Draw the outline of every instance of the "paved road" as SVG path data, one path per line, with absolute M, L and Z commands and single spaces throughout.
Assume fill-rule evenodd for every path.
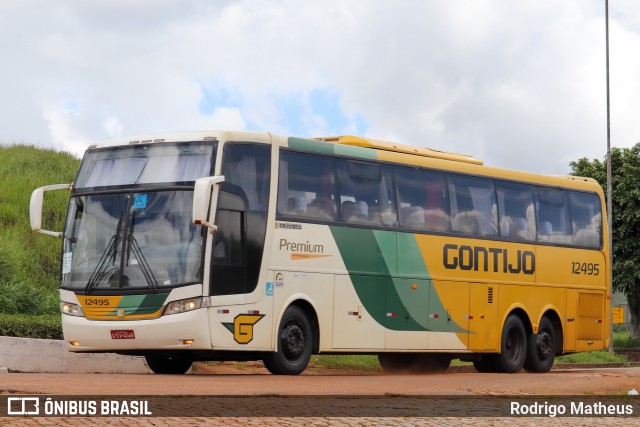
M 186 419 L 182 417 L 162 418 L 12 418 L 0 416 L 0 425 L 124 425 L 404 425 L 525 425 L 640 425 L 638 416 L 631 418 L 453 418 L 465 406 L 483 407 L 495 395 L 516 396 L 524 402 L 532 395 L 553 396 L 564 395 L 563 400 L 592 399 L 594 395 L 626 395 L 631 388 L 640 389 L 640 368 L 617 368 L 556 371 L 539 375 L 522 373 L 513 375 L 503 374 L 454 373 L 432 375 L 353 375 L 311 374 L 294 377 L 273 376 L 259 371 L 229 374 L 195 374 L 180 376 L 93 374 L 29 374 L 13 373 L 0 375 L 0 394 L 27 395 L 35 394 L 84 396 L 91 395 L 134 396 L 199 395 L 183 404 L 197 409 L 207 405 L 229 404 L 228 400 L 212 401 L 226 395 L 263 397 L 238 399 L 234 404 L 238 407 L 251 407 L 244 412 L 227 414 L 212 418 L 201 416 Z M 264 407 L 283 404 L 298 408 L 302 405 L 312 406 L 326 404 L 334 408 L 351 395 L 361 395 L 368 399 L 379 399 L 380 404 L 396 409 L 405 404 L 407 415 L 386 417 L 367 401 L 362 402 L 363 408 L 374 408 L 370 417 L 362 411 L 345 418 L 328 418 L 317 414 L 304 418 L 290 418 L 282 410 L 264 419 Z M 451 396 L 435 402 L 446 415 L 440 418 L 423 418 L 409 414 L 409 408 L 430 404 L 428 400 L 410 401 L 424 395 L 439 396 Z M 409 397 L 391 400 L 379 396 L 404 395 Z M 308 395 L 320 397 L 294 400 Z M 635 406 L 640 414 L 640 403 Z M 255 409 L 257 405 L 262 405 L 263 409 Z
M 413 395 L 568 395 L 625 394 L 632 388 L 640 389 L 640 367 L 629 368 L 561 370 L 543 374 L 510 374 L 449 373 L 433 375 L 321 375 L 275 376 L 260 372 L 215 375 L 209 374 L 197 374 L 178 376 L 134 374 L 34 374 L 12 373 L 0 376 L 0 390 L 3 394 L 15 393 L 83 395 L 93 394 L 116 395 L 262 395 L 266 394 L 287 395 L 379 395 L 390 394 Z

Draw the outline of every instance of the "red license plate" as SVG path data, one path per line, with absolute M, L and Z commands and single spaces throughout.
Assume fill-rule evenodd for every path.
M 111 338 L 114 339 L 135 339 L 135 334 L 133 330 L 111 330 Z

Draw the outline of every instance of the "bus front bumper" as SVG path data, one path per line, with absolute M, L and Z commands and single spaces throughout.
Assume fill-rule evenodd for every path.
M 211 342 L 207 312 L 207 308 L 203 308 L 184 313 L 164 316 L 155 319 L 123 321 L 117 321 L 89 320 L 84 317 L 76 317 L 63 314 L 62 319 L 63 336 L 69 351 L 76 352 L 99 352 L 145 350 L 196 350 L 211 349 Z

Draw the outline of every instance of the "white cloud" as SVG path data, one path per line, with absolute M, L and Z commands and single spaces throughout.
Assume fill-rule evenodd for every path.
M 44 2 L 24 0 L 0 2 L 0 47 L 5 67 L 0 68 L 0 140 L 57 145 L 78 153 L 94 140 L 168 130 L 215 128 L 247 128 L 308 136 L 326 133 L 362 131 L 362 122 L 367 136 L 477 155 L 490 165 L 550 173 L 567 173 L 568 162 L 583 156 L 600 157 L 605 155 L 606 137 L 604 50 L 604 6 L 600 0 L 529 0 L 510 2 L 496 0 L 408 1 L 363 0 L 311 2 L 296 0 L 180 1 L 176 0 L 87 2 L 75 0 Z M 639 94 L 640 4 L 632 0 L 611 1 L 611 61 L 612 145 L 629 146 L 640 140 L 637 123 Z M 312 93 L 336 94 L 336 103 L 320 108 Z M 325 108 L 340 109 L 330 115 Z M 206 96 L 207 110 L 201 107 Z
M 208 122 L 209 128 L 213 129 L 230 130 L 242 130 L 246 128 L 245 121 L 240 110 L 236 108 L 220 107 L 216 108 Z

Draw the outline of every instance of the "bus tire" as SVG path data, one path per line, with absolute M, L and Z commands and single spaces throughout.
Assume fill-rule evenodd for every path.
M 189 358 L 184 356 L 164 355 L 146 355 L 145 359 L 147 366 L 156 374 L 184 374 L 192 367 L 192 360 Z
M 537 334 L 532 334 L 530 338 L 527 354 L 524 365 L 525 370 L 529 372 L 542 373 L 549 372 L 554 362 L 556 351 L 556 333 L 553 323 L 546 316 L 541 319 Z
M 515 313 L 508 316 L 503 328 L 501 342 L 501 351 L 496 366 L 500 371 L 508 373 L 514 373 L 518 372 L 522 369 L 527 353 L 527 335 L 522 320 Z
M 379 362 L 383 371 L 383 372 L 391 374 L 404 373 L 409 371 L 414 362 L 414 358 L 413 355 L 406 353 L 379 353 L 378 358 Z
M 497 372 L 497 354 L 482 354 L 479 359 L 473 361 L 473 365 L 476 370 L 480 373 L 488 373 Z
M 309 363 L 311 356 L 313 344 L 313 337 L 311 325 L 304 311 L 298 306 L 292 305 L 287 308 L 281 320 L 277 338 L 277 351 L 266 354 L 263 360 L 265 366 L 272 374 L 279 375 L 298 375 L 306 369 Z
M 411 372 L 424 374 L 443 373 L 449 368 L 452 358 L 447 354 L 428 353 L 426 354 L 417 354 L 415 359 L 411 367 Z

